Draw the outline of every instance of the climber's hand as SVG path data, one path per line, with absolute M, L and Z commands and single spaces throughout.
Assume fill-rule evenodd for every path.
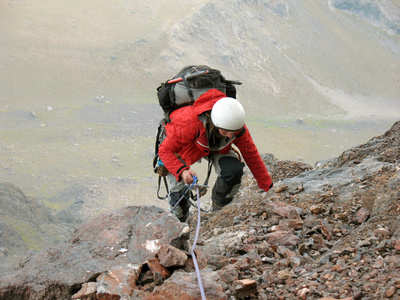
M 184 182 L 185 184 L 189 185 L 193 183 L 193 176 L 197 176 L 195 172 L 191 170 L 184 170 L 181 174 L 180 176 Z

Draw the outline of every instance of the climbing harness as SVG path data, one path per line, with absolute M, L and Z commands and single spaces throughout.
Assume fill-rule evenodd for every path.
M 198 236 L 199 236 L 201 212 L 202 211 L 200 207 L 200 189 L 203 188 L 208 188 L 208 186 L 206 185 L 198 185 L 197 182 L 198 181 L 196 176 L 193 176 L 193 180 L 192 184 L 187 186 L 185 191 L 181 197 L 170 211 L 172 212 L 179 203 L 184 197 L 187 192 L 191 190 L 196 190 L 197 200 L 197 209 L 198 213 L 197 220 L 197 226 L 195 236 L 191 250 L 191 253 L 196 272 L 198 282 L 202 299 L 202 300 L 206 299 L 199 268 L 194 250 L 197 243 Z M 208 178 L 206 181 L 208 182 Z
M 166 176 L 168 175 L 168 171 L 163 163 L 157 155 L 153 162 L 154 170 L 159 176 L 158 180 L 157 195 L 158 199 L 163 200 L 167 199 L 169 194 L 169 188 Z M 211 158 L 208 159 L 207 175 L 206 179 L 203 185 L 196 184 L 200 189 L 200 198 L 206 194 L 211 173 L 213 164 L 213 162 Z M 161 183 L 162 179 L 164 181 L 164 185 L 166 190 L 166 196 L 160 196 Z M 190 199 L 194 200 L 197 198 L 190 192 L 189 197 L 189 202 L 192 206 L 197 207 Z M 175 208 L 179 202 L 183 199 L 184 195 L 190 190 L 187 186 L 181 197 L 174 207 Z M 201 210 L 204 212 L 211 212 L 209 211 Z M 195 190 L 193 187 L 191 189 Z
M 189 198 L 189 203 L 193 206 L 200 209 L 203 212 L 209 212 L 211 211 L 207 211 L 200 208 L 200 203 L 199 199 L 202 191 L 206 191 L 207 188 L 209 188 L 207 184 L 208 182 L 208 177 L 204 185 L 197 184 L 197 180 L 198 180 L 196 176 L 193 176 L 193 183 L 190 185 L 188 185 L 185 187 L 181 197 L 179 199 L 175 204 L 170 210 L 171 213 L 179 204 L 182 201 L 186 194 L 193 190 L 199 191 L 199 193 L 197 196 L 197 201 L 198 205 L 194 204 Z

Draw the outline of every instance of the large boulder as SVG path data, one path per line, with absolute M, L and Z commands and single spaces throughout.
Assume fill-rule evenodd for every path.
M 154 258 L 161 246 L 166 244 L 182 249 L 186 249 L 188 228 L 186 224 L 181 223 L 171 214 L 166 212 L 160 208 L 153 206 L 137 207 L 128 207 L 98 215 L 80 227 L 69 240 L 45 251 L 31 252 L 20 263 L 18 269 L 14 274 L 3 277 L 0 281 L 0 299 L 68 299 L 81 289 L 82 283 L 94 282 L 99 275 L 109 270 L 117 269 L 126 266 L 140 266 L 145 262 Z

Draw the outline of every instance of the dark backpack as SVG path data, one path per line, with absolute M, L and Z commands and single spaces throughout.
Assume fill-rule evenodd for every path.
M 153 166 L 154 172 L 159 174 L 157 196 L 160 199 L 166 199 L 167 195 L 164 197 L 159 196 L 161 179 L 163 178 L 166 190 L 168 195 L 168 187 L 166 177 L 168 171 L 158 156 L 158 150 L 161 143 L 166 138 L 165 125 L 170 122 L 170 114 L 174 111 L 184 106 L 191 105 L 204 93 L 211 89 L 216 89 L 222 92 L 229 97 L 236 98 L 236 89 L 235 85 L 240 85 L 241 81 L 231 80 L 226 80 L 219 70 L 211 68 L 205 65 L 189 65 L 180 70 L 174 77 L 161 84 L 157 89 L 157 94 L 161 108 L 163 109 L 164 117 L 159 124 L 155 144 L 155 155 L 153 161 Z M 210 172 L 211 166 L 208 167 Z
M 173 78 L 160 85 L 157 89 L 157 94 L 160 106 L 161 106 L 168 121 L 171 112 L 181 107 L 193 104 L 202 94 L 211 89 L 216 89 L 224 93 L 229 97 L 236 98 L 236 89 L 235 85 L 240 85 L 241 81 L 226 80 L 219 70 L 211 68 L 205 65 L 189 65 L 180 70 Z

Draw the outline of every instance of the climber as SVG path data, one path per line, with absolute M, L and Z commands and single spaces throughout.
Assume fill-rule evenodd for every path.
M 240 186 L 245 164 L 241 160 L 241 155 L 257 181 L 259 187 L 266 192 L 272 188 L 273 182 L 245 124 L 245 111 L 238 100 L 228 97 L 223 93 L 215 89 L 211 89 L 199 97 L 192 105 L 183 107 L 174 111 L 170 116 L 171 122 L 166 125 L 166 137 L 162 142 L 159 148 L 159 156 L 169 172 L 168 179 L 170 188 L 168 198 L 169 204 L 172 208 L 181 197 L 185 189 L 185 184 L 191 184 L 196 173 L 189 167 L 204 157 L 211 161 L 218 176 L 212 191 L 211 199 L 213 211 L 217 211 L 232 201 Z M 189 215 L 190 204 L 187 193 L 173 211 L 181 222 L 185 222 Z M 239 149 L 240 153 L 231 146 L 235 145 Z

